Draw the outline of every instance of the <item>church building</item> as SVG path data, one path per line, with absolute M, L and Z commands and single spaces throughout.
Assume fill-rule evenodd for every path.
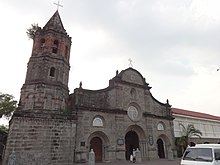
M 70 65 L 69 61 L 70 57 L 71 39 L 64 28 L 58 11 L 56 11 L 43 28 L 38 29 L 34 38 L 34 42 L 31 56 L 28 63 L 26 77 L 25 81 L 22 87 L 19 104 L 10 121 L 9 131 L 6 148 L 4 155 L 3 164 L 7 164 L 12 161 L 19 165 L 46 165 L 50 164 L 57 165 L 71 165 L 74 163 L 87 163 L 89 153 L 93 148 L 96 162 L 111 162 L 130 159 L 130 155 L 134 149 L 140 153 L 142 161 L 164 158 L 169 159 L 173 157 L 174 143 L 173 118 L 170 105 L 168 100 L 163 103 L 154 98 L 150 91 L 151 88 L 139 71 L 131 67 L 116 72 L 115 76 L 109 80 L 109 84 L 106 88 L 98 90 L 92 90 L 84 89 L 82 83 L 75 89 L 73 93 L 69 93 L 68 84 Z

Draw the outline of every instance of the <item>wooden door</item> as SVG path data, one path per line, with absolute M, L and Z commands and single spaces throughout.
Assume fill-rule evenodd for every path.
M 93 150 L 95 154 L 95 161 L 97 162 L 101 162 L 102 160 L 102 140 L 98 137 L 94 137 L 90 142 L 90 148 L 93 149 Z

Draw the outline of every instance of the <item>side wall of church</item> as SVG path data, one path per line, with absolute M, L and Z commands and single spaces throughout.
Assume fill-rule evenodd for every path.
M 74 154 L 75 128 L 75 124 L 72 120 L 54 119 L 18 117 L 14 116 L 10 122 L 10 126 L 9 135 L 7 141 L 7 147 L 5 153 L 4 160 L 3 164 L 8 164 L 8 161 L 12 161 L 11 157 L 14 150 L 15 152 L 15 164 L 18 165 L 32 164 L 33 165 L 42 165 L 53 164 L 62 165 L 64 164 L 69 165 L 73 163 Z

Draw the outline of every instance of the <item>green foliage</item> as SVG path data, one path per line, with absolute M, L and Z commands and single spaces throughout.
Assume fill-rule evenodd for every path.
M 11 116 L 13 111 L 15 110 L 17 106 L 17 102 L 12 95 L 0 93 L 0 119 L 4 114 L 4 116 L 9 117 Z
M 201 138 L 202 134 L 202 132 L 198 129 L 195 128 L 193 124 L 188 124 L 186 128 L 183 124 L 180 123 L 180 127 L 181 125 L 183 129 L 182 132 L 184 135 L 185 136 L 189 138 L 193 136 L 197 136 L 197 137 Z
M 182 154 L 189 144 L 189 139 L 192 137 L 196 137 L 194 136 L 201 138 L 202 134 L 202 132 L 198 129 L 195 128 L 193 124 L 188 124 L 186 128 L 183 124 L 180 123 L 180 125 L 182 128 L 182 136 L 175 139 L 175 143 L 177 147 L 177 149 L 179 149 L 181 153 Z
M 8 133 L 9 131 L 9 127 L 4 125 L 0 125 L 0 132 L 5 133 L 9 134 Z
M 29 39 L 34 39 L 35 36 L 38 29 L 39 31 L 40 27 L 38 26 L 39 25 L 34 23 L 30 25 L 32 26 L 31 27 L 27 29 L 26 33 Z

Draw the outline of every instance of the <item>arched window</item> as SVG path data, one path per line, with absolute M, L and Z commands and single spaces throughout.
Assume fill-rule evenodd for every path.
M 50 69 L 50 74 L 48 74 L 52 77 L 56 76 L 55 75 L 55 69 L 56 68 L 52 67 Z
M 46 41 L 43 37 L 40 42 L 40 46 L 41 48 L 45 47 L 45 43 Z
M 58 40 L 54 40 L 54 43 L 52 51 L 53 53 L 57 53 L 58 49 L 58 44 L 59 44 Z
M 164 130 L 165 130 L 164 124 L 161 122 L 159 122 L 157 126 L 157 130 L 161 131 Z
M 98 127 L 103 127 L 103 120 L 99 117 L 95 117 L 93 121 L 92 125 Z

